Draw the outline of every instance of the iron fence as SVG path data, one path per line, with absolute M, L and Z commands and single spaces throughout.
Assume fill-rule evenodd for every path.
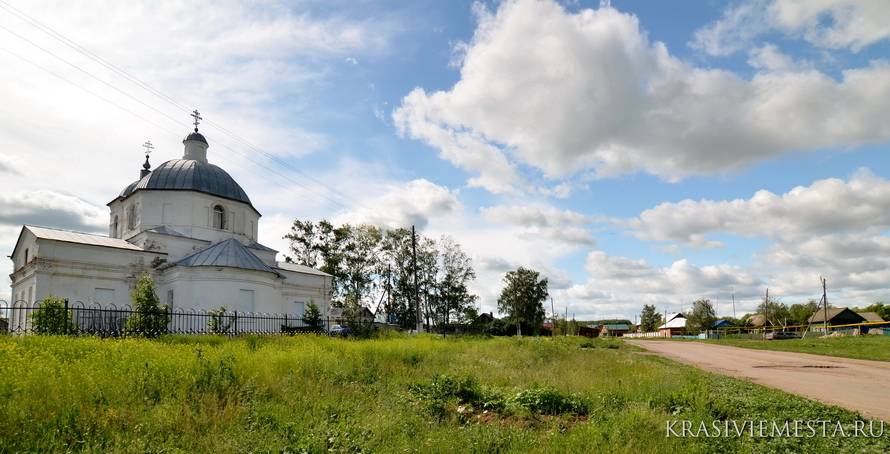
M 10 304 L 0 300 L 0 334 L 18 335 L 25 334 L 92 335 L 107 337 L 114 337 L 134 335 L 147 336 L 157 336 L 165 334 L 227 335 L 232 336 L 244 334 L 273 335 L 304 333 L 346 334 L 346 330 L 339 327 L 340 320 L 324 317 L 313 320 L 290 314 L 264 313 L 218 310 L 169 308 L 152 311 L 138 311 L 129 306 L 118 307 L 112 304 L 102 306 L 96 303 L 69 302 L 65 301 L 64 305 L 46 306 L 36 303 L 17 302 Z

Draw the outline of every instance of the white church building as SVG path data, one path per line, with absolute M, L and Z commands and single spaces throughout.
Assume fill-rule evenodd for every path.
M 124 307 L 131 304 L 130 294 L 137 280 L 144 274 L 152 275 L 161 302 L 179 310 L 209 310 L 225 307 L 230 311 L 291 315 L 299 319 L 310 301 L 318 306 L 322 314 L 328 314 L 332 282 L 330 275 L 308 267 L 276 261 L 277 251 L 258 243 L 257 234 L 260 215 L 243 189 L 225 170 L 207 161 L 208 141 L 198 132 L 196 111 L 196 129 L 183 140 L 184 152 L 182 159 L 169 160 L 151 171 L 148 159 L 151 143 L 146 143 L 146 160 L 138 180 L 128 185 L 109 204 L 109 228 L 106 236 L 28 225 L 23 226 L 11 256 L 14 265 L 11 280 L 13 303 L 32 306 L 49 295 L 65 298 L 72 304 Z M 22 321 L 10 320 L 11 325 Z

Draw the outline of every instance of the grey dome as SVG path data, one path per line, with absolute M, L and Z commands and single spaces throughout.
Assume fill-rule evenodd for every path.
M 196 130 L 195 131 L 189 134 L 184 140 L 185 141 L 193 140 L 201 142 L 205 144 L 209 144 L 208 143 L 205 137 Z
M 200 192 L 248 204 L 253 208 L 252 204 L 246 193 L 240 186 L 228 173 L 218 166 L 205 162 L 195 160 L 175 159 L 163 163 L 144 177 L 126 187 L 119 195 L 120 200 L 139 190 L 187 190 Z

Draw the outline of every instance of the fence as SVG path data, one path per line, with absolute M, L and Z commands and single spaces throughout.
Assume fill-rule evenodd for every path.
M 147 312 L 136 311 L 129 306 L 118 308 L 112 304 L 104 307 L 95 303 L 85 305 L 81 302 L 66 303 L 62 306 L 51 306 L 41 307 L 40 302 L 32 305 L 22 302 L 10 304 L 0 300 L 0 334 L 48 334 L 93 335 L 111 337 L 133 335 L 156 336 L 163 334 L 208 334 L 225 335 L 258 334 L 265 335 L 310 332 L 345 334 L 345 330 L 339 327 L 339 319 L 323 318 L 312 321 L 295 315 L 213 310 L 202 310 L 177 308 Z

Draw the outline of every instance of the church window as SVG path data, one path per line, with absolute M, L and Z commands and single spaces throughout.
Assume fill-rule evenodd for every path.
M 127 210 L 127 226 L 128 230 L 133 230 L 136 226 L 136 209 L 135 204 L 129 206 Z
M 173 307 L 174 299 L 174 290 L 172 289 L 168 289 L 167 294 L 167 302 L 168 306 L 172 308 Z
M 24 261 L 23 266 L 28 264 L 29 258 L 29 249 L 26 248 L 24 251 Z
M 114 238 L 118 238 L 119 236 L 118 227 L 119 229 L 119 219 L 117 215 L 115 215 L 113 219 L 112 225 L 111 228 L 111 237 Z
M 213 228 L 224 230 L 226 227 L 226 220 L 225 216 L 226 214 L 224 209 L 221 205 L 217 205 L 213 207 Z

